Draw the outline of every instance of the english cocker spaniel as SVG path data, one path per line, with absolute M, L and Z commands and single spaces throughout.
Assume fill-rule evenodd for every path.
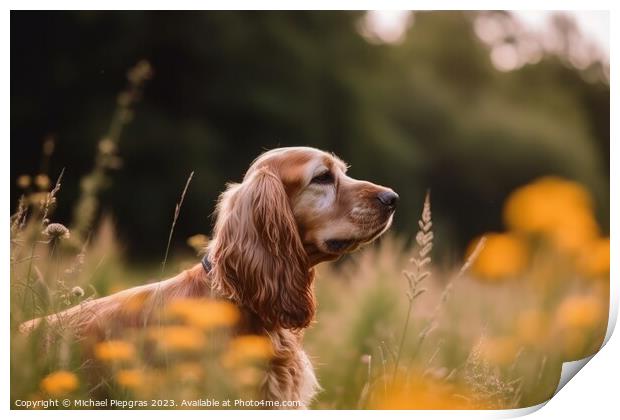
M 310 147 L 291 147 L 271 150 L 259 156 L 251 165 L 241 183 L 229 184 L 218 200 L 213 236 L 202 262 L 170 279 L 125 290 L 112 295 L 87 302 L 46 318 L 48 324 L 67 322 L 82 336 L 100 340 L 109 337 L 112 326 L 142 327 L 152 322 L 155 305 L 181 298 L 204 297 L 227 300 L 235 304 L 243 316 L 237 333 L 264 335 L 272 341 L 273 353 L 267 372 L 261 383 L 262 398 L 274 401 L 298 401 L 307 406 L 319 388 L 312 366 L 301 345 L 304 328 L 309 326 L 315 314 L 315 299 L 313 291 L 314 266 L 323 261 L 333 260 L 374 240 L 390 227 L 398 198 L 392 189 L 348 177 L 346 164 L 333 155 Z M 138 310 L 127 310 L 127 303 L 139 295 L 143 303 Z M 22 324 L 23 331 L 35 329 L 41 318 Z

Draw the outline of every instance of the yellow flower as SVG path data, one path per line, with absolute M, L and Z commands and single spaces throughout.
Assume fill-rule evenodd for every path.
M 504 336 L 506 337 L 486 337 L 481 340 L 480 345 L 480 354 L 483 359 L 493 365 L 507 365 L 513 362 L 516 358 L 519 348 L 517 341 L 512 337 Z
M 504 208 L 504 219 L 506 224 L 510 229 L 521 232 L 542 234 L 560 249 L 572 252 L 578 250 L 585 242 L 594 238 L 598 233 L 598 226 L 593 215 L 593 201 L 587 190 L 577 183 L 556 177 L 544 177 L 515 190 L 506 201 Z
M 593 277 L 601 277 L 609 275 L 610 267 L 610 238 L 597 238 L 582 248 L 581 256 L 578 261 L 578 268 L 585 275 Z
M 135 347 L 130 343 L 119 340 L 112 340 L 99 343 L 95 346 L 94 352 L 97 359 L 108 362 L 119 361 L 127 361 L 133 359 L 135 352 Z
M 477 258 L 472 265 L 472 272 L 482 278 L 490 280 L 496 280 L 517 275 L 524 269 L 527 263 L 528 253 L 526 245 L 518 236 L 508 233 L 490 233 L 485 235 L 487 239 L 485 244 Z M 479 240 L 474 240 L 468 249 L 468 254 L 472 252 Z
M 166 308 L 166 314 L 172 318 L 178 318 L 193 326 L 209 330 L 221 327 L 231 327 L 235 325 L 239 319 L 240 315 L 237 307 L 230 302 L 205 299 L 189 298 L 183 298 L 172 301 Z
M 170 326 L 154 327 L 149 332 L 149 338 L 156 341 L 162 350 L 173 351 L 198 351 L 204 349 L 206 342 L 203 332 L 197 328 L 186 326 L 172 325 Z
M 542 311 L 535 309 L 529 309 L 520 313 L 517 318 L 515 327 L 517 335 L 521 342 L 528 345 L 543 345 L 547 340 L 549 332 L 548 318 Z
M 556 321 L 559 327 L 565 329 L 587 329 L 599 326 L 605 321 L 605 309 L 600 299 L 594 296 L 582 296 L 576 295 L 567 298 L 561 303 L 556 312 Z
M 228 367 L 233 367 L 244 363 L 253 362 L 259 362 L 269 360 L 273 355 L 273 349 L 271 341 L 268 337 L 255 335 L 245 335 L 243 336 L 239 336 L 231 340 L 228 350 L 223 359 L 224 365 Z
M 384 392 L 384 385 L 375 385 L 374 393 L 377 397 L 371 400 L 369 409 L 384 410 L 443 410 L 484 408 L 473 402 L 472 393 L 467 387 L 433 378 L 420 372 L 414 372 L 408 381 L 403 378 L 398 378 L 388 388 L 387 392 Z
M 116 382 L 121 386 L 125 388 L 133 389 L 140 388 L 144 384 L 145 378 L 143 371 L 139 369 L 125 369 L 119 370 L 116 374 Z
M 71 392 L 77 389 L 79 385 L 79 381 L 77 377 L 74 373 L 66 371 L 56 371 L 46 376 L 41 382 L 41 389 L 48 394 L 55 396 L 63 395 Z
M 564 210 L 556 215 L 555 225 L 550 227 L 547 234 L 552 243 L 559 249 L 569 253 L 574 254 L 580 251 L 589 243 L 597 237 L 599 233 L 598 225 L 593 215 L 589 209 L 566 207 Z

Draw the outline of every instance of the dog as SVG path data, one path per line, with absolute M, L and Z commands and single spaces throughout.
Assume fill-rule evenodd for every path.
M 204 297 L 229 301 L 239 309 L 242 319 L 238 333 L 264 335 L 271 340 L 273 355 L 260 386 L 262 397 L 268 401 L 297 401 L 306 408 L 319 388 L 312 365 L 302 347 L 303 332 L 313 320 L 316 307 L 313 286 L 316 265 L 339 257 L 375 240 L 390 227 L 399 196 L 391 189 L 347 176 L 348 166 L 333 154 L 309 147 L 287 147 L 267 151 L 254 160 L 240 183 L 229 184 L 219 198 L 215 213 L 214 232 L 202 262 L 170 279 L 125 290 L 115 294 L 86 302 L 60 313 L 44 317 L 47 324 L 63 323 L 71 326 L 78 336 L 98 340 L 109 337 L 111 329 L 118 327 L 143 327 L 152 322 L 153 309 L 157 303 L 169 303 L 175 299 Z M 22 324 L 21 331 L 31 331 L 42 322 L 40 318 Z M 143 303 L 139 310 L 127 310 L 127 304 L 138 296 Z

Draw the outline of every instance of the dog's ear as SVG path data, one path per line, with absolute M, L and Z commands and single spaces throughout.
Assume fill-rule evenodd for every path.
M 265 166 L 250 174 L 243 183 L 230 185 L 220 198 L 218 206 L 214 240 L 211 253 L 215 277 L 229 294 L 241 304 L 256 313 L 267 328 L 302 328 L 308 326 L 314 316 L 315 308 L 313 289 L 313 271 L 310 267 L 284 187 L 279 177 Z

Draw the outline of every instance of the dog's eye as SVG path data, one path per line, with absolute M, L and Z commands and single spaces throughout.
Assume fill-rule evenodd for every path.
M 334 178 L 332 173 L 329 171 L 327 171 L 323 173 L 312 178 L 311 183 L 318 184 L 330 184 L 334 182 Z

